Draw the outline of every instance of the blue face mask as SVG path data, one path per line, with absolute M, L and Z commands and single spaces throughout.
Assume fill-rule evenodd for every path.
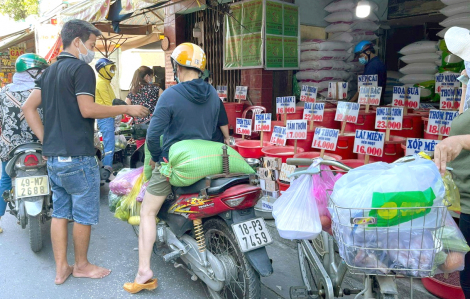
M 368 59 L 364 57 L 360 57 L 359 60 L 359 61 L 362 65 L 366 65 L 368 63 Z

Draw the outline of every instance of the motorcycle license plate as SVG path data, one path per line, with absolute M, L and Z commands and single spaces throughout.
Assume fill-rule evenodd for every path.
M 247 252 L 258 248 L 263 247 L 273 242 L 272 238 L 266 226 L 266 224 L 263 218 L 256 218 L 251 220 L 231 225 L 240 246 L 242 252 Z
M 49 194 L 49 186 L 48 175 L 44 176 L 24 177 L 17 177 L 15 180 L 15 188 L 16 198 L 22 198 L 47 195 Z

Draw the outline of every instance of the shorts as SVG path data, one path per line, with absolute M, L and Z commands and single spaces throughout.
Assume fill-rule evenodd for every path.
M 95 156 L 78 156 L 76 157 L 48 157 L 47 164 L 49 178 L 52 192 L 53 208 L 53 212 L 52 217 L 55 218 L 73 220 L 78 223 L 84 225 L 93 225 L 97 224 L 99 219 L 100 199 L 100 175 L 98 163 Z
M 155 168 L 152 172 L 152 175 L 149 181 L 146 191 L 152 195 L 157 196 L 165 196 L 165 197 L 171 194 L 172 193 L 172 189 L 167 177 L 161 175 L 159 170 L 160 166 L 157 162 Z

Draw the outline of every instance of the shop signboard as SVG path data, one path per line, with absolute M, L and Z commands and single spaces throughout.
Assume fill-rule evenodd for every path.
M 9 50 L 10 61 L 13 63 L 17 60 L 18 57 L 24 54 L 25 54 L 25 48 L 21 47 L 11 47 Z
M 274 127 L 270 142 L 271 143 L 275 145 L 281 146 L 285 146 L 287 137 L 287 127 L 275 126 Z
M 458 111 L 448 111 L 434 110 L 430 110 L 428 124 L 427 129 L 427 133 L 434 135 L 439 135 L 448 136 L 451 128 L 451 124 L 454 118 L 458 115 Z
M 440 93 L 442 88 L 451 88 L 460 87 L 460 83 L 461 82 L 456 79 L 461 75 L 458 73 L 440 73 L 435 75 L 435 93 L 441 94 Z
M 357 123 L 360 106 L 358 103 L 339 101 L 338 104 L 335 116 L 335 121 L 341 121 L 341 122 L 345 121 L 351 123 Z
M 271 113 L 263 113 L 259 114 L 256 114 L 255 117 L 255 131 L 266 131 L 270 132 L 271 130 L 271 122 L 272 120 Z
M 380 100 L 382 91 L 382 87 L 370 86 L 362 86 L 360 87 L 359 98 L 358 103 L 364 105 L 372 105 L 376 106 L 380 105 Z
M 304 105 L 303 119 L 306 120 L 311 121 L 322 122 L 324 113 L 325 103 L 324 103 L 305 102 Z
M 217 89 L 218 97 L 223 100 L 226 100 L 228 96 L 228 87 L 226 86 L 217 86 Z
M 337 129 L 331 129 L 319 127 L 318 126 L 315 130 L 314 137 L 312 145 L 312 148 L 316 148 L 324 150 L 329 150 L 333 151 L 336 150 L 337 143 L 339 134 L 339 130 Z
M 317 97 L 317 87 L 305 85 L 303 85 L 302 84 L 301 89 L 300 101 L 305 102 L 315 102 Z
M 0 53 L 0 59 L 1 65 L 2 70 L 6 69 L 10 69 L 14 67 L 14 63 L 10 60 L 10 53 L 8 52 L 2 52 L 4 53 Z
M 358 78 L 358 87 L 365 86 L 378 86 L 378 75 L 359 75 Z
M 420 88 L 416 87 L 409 87 L 405 91 L 405 87 L 399 86 L 394 86 L 393 89 L 393 106 L 404 107 L 406 102 L 407 108 L 414 109 L 418 109 L 419 106 L 420 108 Z
M 383 153 L 384 144 L 385 138 L 385 133 L 365 130 L 356 130 L 355 137 L 353 152 L 359 154 L 382 157 Z
M 328 89 L 328 98 L 342 100 L 347 98 L 348 88 L 348 82 L 329 82 Z M 338 95 L 337 93 L 338 90 Z
M 407 138 L 406 143 L 406 151 L 405 155 L 412 155 L 420 153 L 418 152 L 432 153 L 434 152 L 435 146 L 441 141 L 439 140 L 424 139 L 416 138 Z
M 375 129 L 383 129 L 398 130 L 402 130 L 403 120 L 403 108 L 393 107 L 378 107 L 376 111 Z
M 246 86 L 236 86 L 235 99 L 240 100 L 247 100 L 247 93 L 248 87 Z
M 243 135 L 251 135 L 252 131 L 252 119 L 237 118 L 236 121 L 236 134 Z
M 307 137 L 307 121 L 305 120 L 287 120 L 286 126 L 287 128 L 287 139 L 306 139 Z
M 447 110 L 455 110 L 459 108 L 460 106 L 460 101 L 462 94 L 462 88 L 453 88 L 455 89 L 447 88 L 443 88 L 441 89 L 440 98 L 440 109 Z
M 295 96 L 292 96 L 288 97 L 277 97 L 276 100 L 276 113 L 279 114 L 290 114 L 295 113 L 296 109 L 296 100 Z

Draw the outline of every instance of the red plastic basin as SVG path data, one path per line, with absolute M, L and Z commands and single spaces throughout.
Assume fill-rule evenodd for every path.
M 273 131 L 275 126 L 279 126 L 284 127 L 284 121 L 272 121 L 271 124 L 271 131 L 269 132 L 264 132 L 263 135 L 263 140 L 269 142 L 271 138 L 272 134 Z
M 400 158 L 404 156 L 404 151 L 402 145 L 406 143 L 406 138 L 399 136 L 390 136 L 390 141 L 385 141 L 384 145 L 384 149 L 382 157 L 370 156 L 370 162 L 376 162 L 380 161 L 388 163 L 391 163 Z M 361 154 L 358 154 L 358 159 L 363 160 L 365 159 L 365 155 Z
M 432 277 L 428 278 L 421 278 L 424 287 L 431 293 L 440 298 L 445 299 L 465 299 L 465 296 L 461 288 L 462 287 L 452 285 Z M 459 274 L 459 272 L 455 272 L 450 274 L 450 276 Z
M 314 122 L 315 126 L 319 126 L 332 129 L 340 129 L 341 127 L 341 122 L 335 121 L 336 109 L 336 108 L 331 109 L 327 109 L 325 108 L 322 122 Z
M 285 191 L 289 188 L 290 184 L 288 183 L 280 182 L 282 181 L 278 180 L 279 190 L 281 193 Z
M 267 146 L 262 149 L 262 152 L 265 156 L 270 157 L 281 158 L 283 163 L 286 163 L 286 160 L 293 157 L 295 153 L 294 152 L 294 146 Z M 305 151 L 302 147 L 297 147 L 297 153 L 301 153 Z
M 268 141 L 264 141 L 262 147 L 259 140 L 240 140 L 242 141 L 237 141 L 236 145 L 241 156 L 245 158 L 254 158 L 258 159 L 264 156 L 262 152 L 262 148 L 271 145 Z

